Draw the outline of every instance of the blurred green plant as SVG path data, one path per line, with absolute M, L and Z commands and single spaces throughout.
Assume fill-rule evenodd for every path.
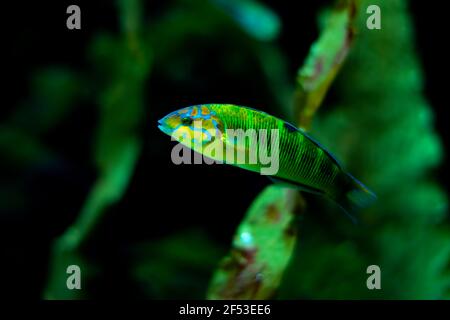
M 257 1 L 249 0 L 213 0 L 212 2 L 220 7 L 246 31 L 250 35 L 258 40 L 267 41 L 273 40 L 277 38 L 279 34 L 281 26 L 280 20 L 276 14 Z
M 346 58 L 354 39 L 355 28 L 354 24 L 354 20 L 357 14 L 361 14 L 357 0 L 339 0 L 334 8 L 323 12 L 320 18 L 321 32 L 320 37 L 312 46 L 304 64 L 298 71 L 296 87 L 294 95 L 294 109 L 295 117 L 300 127 L 306 130 L 310 129 L 313 117 L 321 104 L 330 86 L 337 74 Z
M 116 38 L 106 34 L 100 35 L 94 40 L 91 50 L 95 66 L 101 69 L 98 73 L 104 77 L 101 81 L 105 87 L 99 90 L 98 104 L 100 111 L 100 120 L 97 130 L 94 154 L 94 159 L 99 171 L 99 176 L 90 193 L 77 219 L 61 237 L 55 241 L 53 249 L 49 282 L 45 294 L 45 298 L 73 298 L 81 294 L 79 290 L 70 291 L 65 287 L 66 271 L 66 266 L 73 264 L 83 265 L 84 278 L 87 282 L 91 276 L 90 271 L 90 263 L 80 251 L 84 243 L 107 209 L 121 199 L 128 185 L 141 149 L 141 138 L 138 131 L 143 119 L 144 102 L 142 93 L 144 82 L 150 70 L 151 62 L 151 52 L 141 40 L 141 5 L 140 0 L 118 0 L 122 35 Z
M 208 293 L 208 299 L 266 299 L 274 297 L 276 291 L 281 281 L 284 270 L 287 266 L 294 248 L 297 232 L 295 214 L 301 213 L 301 202 L 297 202 L 295 191 L 274 185 L 268 187 L 261 192 L 252 204 L 241 223 L 234 237 L 231 252 L 221 262 L 211 281 Z
M 430 177 L 431 170 L 441 162 L 442 146 L 433 128 L 432 111 L 423 94 L 423 77 L 413 43 L 413 27 L 406 1 L 400 0 L 378 1 L 363 1 L 361 5 L 375 4 L 382 8 L 382 32 L 361 28 L 347 62 L 337 79 L 336 92 L 338 103 L 320 116 L 315 118 L 313 133 L 345 163 L 347 168 L 374 189 L 379 199 L 375 205 L 361 213 L 359 228 L 337 221 L 331 228 L 313 220 L 305 222 L 302 242 L 286 275 L 290 282 L 281 287 L 280 298 L 343 298 L 355 299 L 372 298 L 395 299 L 436 299 L 449 298 L 450 235 L 447 224 L 442 224 L 448 212 L 448 202 L 446 194 Z M 382 290 L 367 290 L 365 269 L 373 263 L 381 267 Z M 323 212 L 337 213 L 335 209 L 319 205 Z M 364 25 L 366 16 L 357 17 L 357 25 Z

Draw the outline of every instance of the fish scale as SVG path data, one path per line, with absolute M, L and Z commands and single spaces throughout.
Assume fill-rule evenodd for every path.
M 222 106 L 209 106 L 215 112 L 223 119 L 227 129 L 240 129 L 244 130 L 253 129 L 257 131 L 263 129 L 267 130 L 269 142 L 271 136 L 271 129 L 279 129 L 279 162 L 280 166 L 277 176 L 286 179 L 294 180 L 302 184 L 310 185 L 325 192 L 332 188 L 333 181 L 332 177 L 336 175 L 329 176 L 329 172 L 339 172 L 338 166 L 323 152 L 318 153 L 320 149 L 316 145 L 306 138 L 300 130 L 290 132 L 285 126 L 285 122 L 262 112 L 248 108 L 233 106 L 226 107 Z M 268 144 L 269 152 L 271 152 L 269 143 Z

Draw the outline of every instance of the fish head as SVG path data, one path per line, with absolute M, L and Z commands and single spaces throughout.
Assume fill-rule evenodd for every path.
M 224 127 L 223 121 L 220 118 L 208 105 L 196 105 L 189 107 L 180 109 L 169 114 L 158 121 L 158 128 L 163 132 L 171 136 L 173 140 L 177 141 L 195 150 L 202 148 L 219 139 L 222 139 Z

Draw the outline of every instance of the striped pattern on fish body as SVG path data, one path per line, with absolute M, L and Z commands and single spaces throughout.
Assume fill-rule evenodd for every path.
M 282 120 L 263 112 L 248 108 L 231 105 L 223 106 L 212 105 L 210 108 L 216 112 L 221 118 L 225 129 L 242 130 L 254 129 L 257 131 L 262 130 L 267 130 L 268 138 L 269 142 L 271 138 L 271 129 L 277 129 L 279 133 L 279 171 L 275 176 L 286 181 L 308 187 L 311 191 L 315 190 L 318 193 L 322 193 L 332 194 L 336 178 L 342 171 L 340 166 L 331 154 L 325 150 L 316 142 L 304 132 L 290 124 Z M 262 165 L 253 166 L 246 164 L 238 166 L 254 171 L 259 171 Z M 267 143 L 270 154 L 270 143 Z

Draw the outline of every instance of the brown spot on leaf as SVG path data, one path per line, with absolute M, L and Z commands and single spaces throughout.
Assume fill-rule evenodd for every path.
M 269 221 L 273 223 L 275 223 L 279 221 L 281 217 L 281 214 L 278 208 L 273 204 L 272 204 L 268 206 L 266 212 L 266 216 Z
M 297 234 L 297 227 L 295 219 L 291 221 L 284 230 L 284 235 L 286 240 L 289 241 L 293 239 Z

